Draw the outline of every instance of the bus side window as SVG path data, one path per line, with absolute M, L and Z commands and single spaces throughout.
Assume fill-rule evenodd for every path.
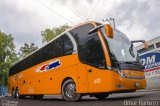
M 54 57 L 54 45 L 55 45 L 53 41 L 49 43 L 49 44 L 42 48 L 42 60 L 41 58 L 42 62 L 55 58 Z M 41 57 L 40 55 L 39 57 Z
M 78 56 L 80 61 L 84 63 L 86 63 L 86 47 L 85 43 L 87 38 L 89 38 L 87 37 L 91 35 L 87 34 L 89 33 L 87 32 L 93 28 L 95 27 L 91 24 L 86 24 L 84 25 L 83 25 L 79 27 L 75 28 L 69 32 L 73 37 L 75 40 L 77 44 L 78 52 Z
M 37 64 L 41 63 L 42 59 L 41 60 L 42 54 L 42 49 L 41 49 L 37 51 L 33 54 L 32 55 L 33 59 L 32 57 L 32 65 L 30 66 L 34 65 L 38 65 Z
M 101 47 L 101 43 L 97 34 L 96 32 L 96 34 L 87 39 L 86 43 L 87 49 L 87 63 L 96 67 L 101 68 L 105 68 L 105 58 L 102 46 Z
M 64 35 L 62 39 L 63 39 L 63 44 L 64 42 L 63 46 L 64 44 L 64 55 L 68 55 L 72 54 L 73 50 L 73 45 L 70 39 L 67 35 Z
M 58 57 L 65 55 L 64 54 L 63 46 L 63 42 L 61 37 L 59 37 L 59 38 L 55 40 L 55 58 Z

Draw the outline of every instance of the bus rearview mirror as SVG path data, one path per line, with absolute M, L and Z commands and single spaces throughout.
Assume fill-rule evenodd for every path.
M 107 37 L 112 38 L 113 38 L 113 30 L 110 24 L 105 24 L 107 25 L 103 25 L 95 26 L 97 27 L 90 29 L 92 30 L 89 30 L 88 34 L 93 34 L 94 33 L 103 27 L 104 27 L 105 31 Z
M 149 49 L 149 47 L 146 41 L 144 40 L 134 40 L 130 42 L 133 43 L 131 44 L 140 42 L 144 44 L 144 48 L 147 49 Z

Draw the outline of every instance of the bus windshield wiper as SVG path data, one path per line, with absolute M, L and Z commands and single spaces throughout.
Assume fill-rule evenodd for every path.
M 139 64 L 139 62 L 135 61 L 119 61 L 119 63 L 124 64 L 122 63 L 131 64 Z
M 123 63 L 128 64 L 132 64 L 137 65 L 143 69 L 144 69 L 144 65 L 143 67 L 141 63 L 140 65 L 140 62 L 136 61 L 121 61 L 118 63 L 123 64 Z

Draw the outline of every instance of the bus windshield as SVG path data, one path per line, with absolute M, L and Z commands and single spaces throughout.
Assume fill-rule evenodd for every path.
M 117 61 L 122 62 L 129 62 L 127 61 L 133 62 L 138 61 L 138 58 L 137 51 L 134 46 L 132 48 L 131 45 L 132 45 L 130 41 L 125 34 L 124 34 L 116 29 L 113 29 L 113 37 L 112 39 L 107 37 L 106 35 L 105 37 L 107 40 L 110 51 L 114 57 L 115 57 Z

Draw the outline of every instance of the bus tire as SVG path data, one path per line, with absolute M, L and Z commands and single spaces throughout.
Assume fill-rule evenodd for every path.
M 15 99 L 15 90 L 12 90 L 11 97 L 11 98 Z
M 17 90 L 16 88 L 14 98 L 17 99 L 24 99 L 26 97 L 24 95 L 20 95 L 19 92 L 18 88 Z
M 77 93 L 76 92 L 76 87 L 75 83 L 72 79 L 68 79 L 70 80 L 67 80 L 63 83 L 62 88 L 62 98 L 67 101 L 79 101 L 81 99 L 82 95 Z
M 109 96 L 109 94 L 107 93 L 98 93 L 93 95 L 98 99 L 102 100 Z

